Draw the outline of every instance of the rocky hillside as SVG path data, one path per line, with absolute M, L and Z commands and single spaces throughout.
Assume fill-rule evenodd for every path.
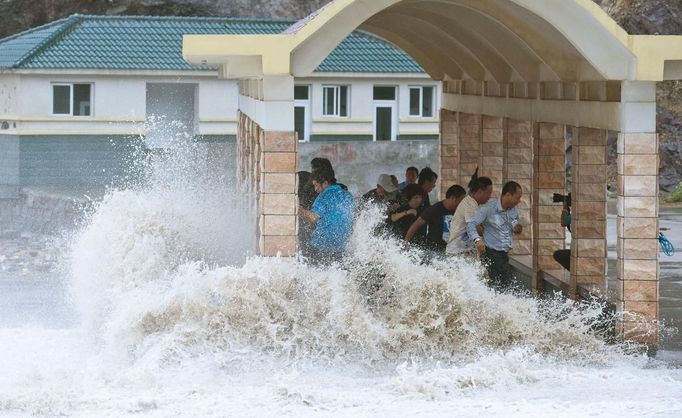
M 0 0 L 0 38 L 74 13 L 88 14 L 145 15 L 221 16 L 279 18 L 299 19 L 318 8 L 328 0 Z M 631 34 L 682 34 L 682 0 L 594 0 Z M 665 82 L 658 85 L 658 129 L 661 134 L 661 188 L 671 191 L 682 179 L 682 82 Z
M 214 16 L 256 17 L 297 19 L 307 15 L 327 2 L 326 0 L 139 0 L 0 0 L 0 38 L 74 13 L 87 14 L 132 15 Z
M 676 81 L 658 83 L 657 110 L 657 119 L 661 142 L 661 158 L 660 181 L 662 190 L 672 191 L 682 180 L 682 82 Z M 616 20 L 630 34 L 648 34 L 677 35 L 682 34 L 682 1 L 678 0 L 594 0 Z

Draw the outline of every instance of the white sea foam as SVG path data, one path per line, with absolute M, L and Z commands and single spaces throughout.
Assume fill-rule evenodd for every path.
M 577 305 L 559 298 L 537 299 L 493 292 L 482 282 L 480 265 L 454 258 L 425 264 L 417 252 L 407 255 L 396 240 L 371 234 L 380 216 L 370 210 L 358 217 L 349 257 L 330 267 L 312 267 L 298 259 L 253 257 L 254 218 L 239 205 L 225 178 L 200 175 L 201 152 L 195 147 L 181 147 L 148 163 L 146 183 L 108 193 L 73 239 L 68 264 L 68 285 L 81 325 L 74 329 L 53 330 L 26 328 L 0 330 L 0 415 L 77 416 L 380 416 L 441 415 L 580 416 L 592 413 L 610 416 L 677 416 L 682 410 L 682 372 L 629 352 L 628 347 L 608 344 L 596 333 L 602 308 L 598 303 Z

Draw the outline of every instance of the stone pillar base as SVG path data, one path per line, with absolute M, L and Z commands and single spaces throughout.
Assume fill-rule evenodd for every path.
M 617 309 L 623 320 L 617 325 L 617 331 L 622 337 L 651 345 L 658 344 L 658 332 L 655 325 L 659 318 L 659 244 L 657 240 L 658 234 L 658 136 L 654 133 L 620 134 L 618 139 L 617 156 L 618 175 L 617 230 L 617 279 L 616 283 Z
M 581 128 L 573 128 L 572 175 L 573 182 L 572 187 L 573 204 L 572 212 L 571 279 L 571 292 L 575 294 L 578 287 L 584 288 L 595 294 L 606 295 L 607 253 L 606 230 L 606 213 L 607 153 L 608 130 Z
M 255 232 L 258 236 L 258 251 L 261 256 L 292 256 L 296 254 L 297 236 L 297 214 L 298 202 L 296 194 L 297 188 L 296 174 L 297 162 L 296 146 L 297 142 L 295 132 L 265 131 L 245 114 L 240 112 L 238 134 L 238 178 L 241 183 L 247 199 L 255 198 L 257 203 L 258 228 Z
M 541 272 L 551 272 L 556 275 L 564 275 L 564 268 L 554 260 L 553 255 L 554 251 L 565 248 L 565 228 L 561 226 L 561 215 L 562 207 L 560 203 L 553 203 L 553 193 L 566 194 L 565 149 L 565 125 L 549 123 L 537 123 L 535 127 L 535 133 L 533 165 L 533 242 L 533 257 L 534 269 L 536 276 L 534 286 L 543 286 L 538 277 Z

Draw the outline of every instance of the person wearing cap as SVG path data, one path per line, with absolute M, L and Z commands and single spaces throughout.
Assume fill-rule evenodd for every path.
M 376 188 L 369 191 L 362 196 L 362 200 L 366 203 L 385 205 L 388 208 L 395 206 L 395 193 L 397 189 L 392 180 L 390 175 L 386 174 L 381 174 L 378 178 Z

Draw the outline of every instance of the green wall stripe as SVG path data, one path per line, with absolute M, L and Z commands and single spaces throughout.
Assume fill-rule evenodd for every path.
M 310 135 L 310 141 L 313 142 L 338 141 L 373 141 L 373 135 L 318 135 L 312 134 L 314 135 Z
M 438 140 L 440 136 L 436 134 L 432 135 L 414 135 L 407 134 L 403 135 L 399 135 L 397 136 L 397 140 Z

